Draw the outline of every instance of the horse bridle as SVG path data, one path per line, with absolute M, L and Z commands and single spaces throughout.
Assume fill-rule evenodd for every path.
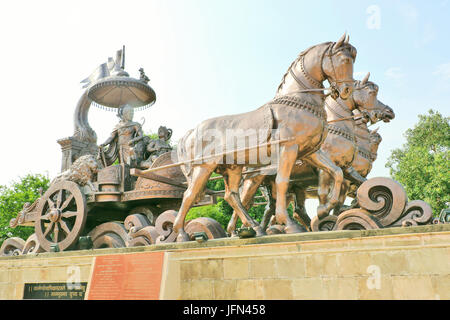
M 361 111 L 362 114 L 365 114 L 364 117 L 367 117 L 370 122 L 372 122 L 371 126 L 372 125 L 379 121 L 382 121 L 383 119 L 382 117 L 385 112 L 385 111 L 389 110 L 389 106 L 384 106 L 384 108 L 377 110 L 378 109 L 366 110 Z M 371 82 L 365 83 L 367 84 L 357 86 L 353 88 L 354 91 L 359 90 L 361 90 L 369 86 L 373 85 L 378 88 L 378 86 Z M 373 122 L 372 119 L 373 118 L 377 119 L 377 121 Z
M 328 45 L 327 49 L 323 53 L 320 61 L 321 75 L 324 79 L 328 79 L 330 84 L 330 88 L 320 88 L 321 83 L 313 78 L 308 73 L 304 67 L 304 61 L 303 63 L 304 56 L 310 51 L 308 50 L 304 51 L 299 57 L 298 61 L 300 62 L 300 68 L 306 79 L 313 86 L 319 87 L 319 88 L 307 88 L 301 80 L 297 76 L 291 67 L 289 72 L 297 83 L 306 90 L 300 90 L 296 92 L 307 92 L 316 93 L 324 95 L 329 95 L 322 92 L 325 90 L 331 90 L 330 95 L 336 100 L 339 96 L 339 91 L 336 84 L 343 83 L 355 82 L 353 79 L 349 79 L 337 80 L 336 72 L 332 57 L 334 54 L 332 51 L 332 47 L 336 44 L 333 42 Z M 323 63 L 326 55 L 329 58 L 332 66 L 333 73 L 333 77 L 331 80 L 323 70 Z
M 347 117 L 343 116 L 325 101 L 324 102 L 326 107 L 331 111 L 336 114 L 339 118 L 347 120 L 350 119 L 354 119 L 355 121 L 355 117 Z M 351 113 L 351 110 L 348 110 L 348 108 L 343 106 L 339 100 L 338 99 L 334 99 L 337 105 L 342 111 L 347 112 L 347 111 Z M 362 85 L 364 86 L 359 85 L 353 86 L 353 91 L 361 90 L 370 85 L 368 84 Z M 359 109 L 354 100 L 353 97 L 351 99 L 353 100 L 354 108 L 355 108 Z M 368 113 L 371 111 L 365 110 L 360 112 L 364 113 Z M 357 82 L 354 79 L 353 83 Z M 387 108 L 385 106 L 385 108 L 383 110 Z M 370 119 L 370 116 L 366 116 L 369 117 Z M 372 110 L 375 111 L 377 110 Z
M 333 48 L 336 43 L 332 42 L 327 48 L 324 52 L 321 59 L 321 69 L 322 77 L 328 80 L 330 84 L 331 94 L 332 98 L 336 100 L 339 96 L 339 91 L 337 85 L 340 83 L 354 83 L 354 79 L 350 79 L 336 80 L 337 76 L 336 75 L 336 71 L 333 60 L 332 58 L 335 53 L 340 51 L 341 50 L 337 50 L 334 54 L 333 52 Z M 325 56 L 327 56 L 330 60 L 330 61 L 332 68 L 333 74 L 333 78 L 329 79 L 327 75 L 324 71 L 323 68 L 323 64 Z

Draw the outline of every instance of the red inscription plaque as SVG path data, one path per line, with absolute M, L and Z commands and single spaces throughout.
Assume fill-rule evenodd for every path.
M 161 281 L 164 256 L 164 252 L 149 252 L 143 253 L 116 255 L 108 255 L 96 257 L 91 277 L 88 295 L 88 300 L 155 300 L 159 299 Z

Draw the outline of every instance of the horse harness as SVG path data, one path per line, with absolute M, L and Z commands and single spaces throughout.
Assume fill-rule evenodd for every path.
M 294 96 L 280 96 L 282 97 L 277 97 L 270 102 L 270 104 L 276 104 L 285 105 L 307 111 L 312 114 L 321 119 L 326 121 L 326 113 L 322 106 L 303 101 L 299 98 Z

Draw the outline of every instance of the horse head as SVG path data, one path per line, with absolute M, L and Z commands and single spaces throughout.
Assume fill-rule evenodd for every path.
M 360 81 L 355 81 L 354 91 L 352 96 L 355 102 L 356 106 L 362 113 L 366 118 L 368 122 L 375 123 L 382 120 L 385 122 L 389 122 L 390 120 L 394 119 L 395 115 L 394 111 L 388 106 L 383 103 L 377 99 L 377 96 L 379 89 L 378 85 L 368 80 L 370 73 L 368 73 L 364 79 Z
M 340 97 L 345 100 L 351 95 L 353 84 L 353 66 L 356 56 L 356 50 L 349 42 L 349 37 L 345 35 L 336 42 L 327 42 L 313 46 L 300 53 L 296 60 L 292 63 L 288 70 L 285 74 L 278 88 L 277 95 L 286 95 L 301 92 L 315 91 L 314 89 L 323 89 L 323 81 L 328 80 L 332 88 L 334 98 Z
M 395 114 L 393 110 L 393 109 L 388 106 L 383 104 L 382 102 L 378 101 L 379 107 L 381 110 L 382 108 L 381 115 L 381 120 L 386 123 L 389 122 L 395 118 Z
M 370 73 L 368 73 L 364 79 L 360 81 L 355 79 L 354 86 L 352 96 L 354 103 L 355 108 L 356 108 L 363 113 L 368 121 L 374 119 L 375 115 L 375 111 L 378 111 L 378 102 L 377 97 L 379 89 L 378 85 L 372 82 L 369 82 L 368 80 Z
M 348 98 L 352 93 L 354 83 L 353 74 L 353 65 L 356 59 L 357 51 L 349 42 L 349 37 L 344 34 L 336 43 L 330 43 L 323 55 L 321 66 L 323 74 L 330 84 L 332 89 L 332 95 L 335 99 L 339 96 L 344 100 Z

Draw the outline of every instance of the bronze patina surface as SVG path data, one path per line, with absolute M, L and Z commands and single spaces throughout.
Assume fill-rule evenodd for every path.
M 338 41 L 315 45 L 300 53 L 285 73 L 273 99 L 255 110 L 233 115 L 227 115 L 205 120 L 184 135 L 173 149 L 171 143 L 172 129 L 159 126 L 158 138 L 152 139 L 144 134 L 141 123 L 133 121 L 134 111 L 147 109 L 156 102 L 156 94 L 149 84 L 150 79 L 140 67 L 137 79 L 125 71 L 125 48 L 119 50 L 82 82 L 84 91 L 75 108 L 73 136 L 57 140 L 62 150 L 61 172 L 53 179 L 48 190 L 33 203 L 26 203 L 16 217 L 10 221 L 10 227 L 33 226 L 35 233 L 25 240 L 16 237 L 5 240 L 0 250 L 0 255 L 11 256 L 78 249 L 131 247 L 160 245 L 166 246 L 173 242 L 196 241 L 201 245 L 208 246 L 209 239 L 226 238 L 227 234 L 215 219 L 204 217 L 184 221 L 191 207 L 216 203 L 217 196 L 223 196 L 234 210 L 228 229 L 229 235 L 236 236 L 235 225 L 238 218 L 244 223 L 239 233 L 241 237 L 260 237 L 266 234 L 303 233 L 309 231 L 366 230 L 431 224 L 432 213 L 430 206 L 421 200 L 408 200 L 404 188 L 394 180 L 382 177 L 367 179 L 382 139 L 377 130 L 369 130 L 368 125 L 380 121 L 388 122 L 395 117 L 394 111 L 377 99 L 378 85 L 368 80 L 369 74 L 361 81 L 353 80 L 353 67 L 356 57 L 356 50 L 345 33 Z M 89 126 L 88 115 L 91 105 L 116 112 L 119 119 L 107 140 L 98 146 L 96 132 Z M 261 224 L 248 214 L 249 207 L 258 204 L 255 195 L 259 187 L 268 203 Z M 213 191 L 205 188 L 213 173 L 218 173 L 225 183 L 225 191 Z M 310 219 L 303 204 L 307 197 L 317 197 L 320 203 L 314 218 Z M 287 207 L 291 201 L 296 205 L 293 217 L 288 214 Z M 351 207 L 342 205 L 348 196 L 355 198 Z M 447 215 L 443 214 L 438 223 L 448 223 Z M 328 81 L 330 88 L 324 88 L 323 81 Z

